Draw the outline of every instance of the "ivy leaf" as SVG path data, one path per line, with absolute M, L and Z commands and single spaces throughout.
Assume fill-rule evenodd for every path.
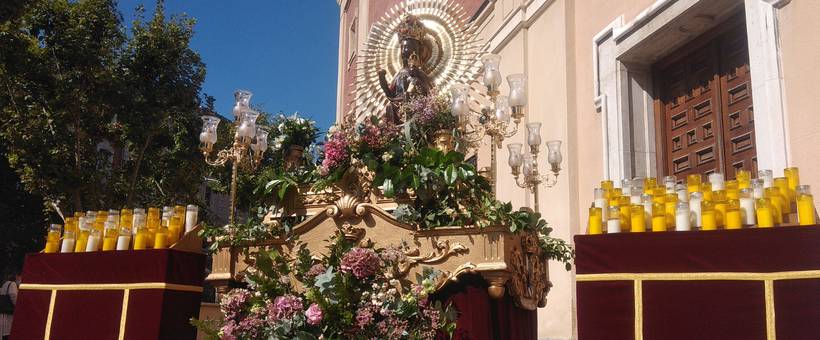
M 455 165 L 451 164 L 445 169 L 444 176 L 445 182 L 449 185 L 453 185 L 458 177 L 458 173 L 455 167 Z

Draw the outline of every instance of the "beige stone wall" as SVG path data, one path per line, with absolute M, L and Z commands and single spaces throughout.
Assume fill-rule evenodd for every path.
M 812 185 L 815 195 L 815 204 L 820 203 L 820 159 L 820 109 L 818 105 L 820 70 L 817 63 L 820 59 L 820 37 L 817 33 L 820 29 L 820 22 L 817 17 L 820 12 L 820 1 L 808 0 L 793 0 L 778 10 L 778 17 L 782 68 L 784 77 L 785 105 L 787 120 L 787 134 L 790 152 L 789 157 L 791 164 L 800 168 L 801 174 L 801 182 Z

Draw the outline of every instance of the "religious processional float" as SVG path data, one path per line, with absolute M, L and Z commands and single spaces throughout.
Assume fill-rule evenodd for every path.
M 236 201 L 237 172 L 241 167 L 255 169 L 272 140 L 276 172 L 262 189 L 270 196 L 271 207 L 246 223 L 236 223 L 232 205 L 231 221 L 227 227 L 206 227 L 203 233 L 213 244 L 213 268 L 206 280 L 218 288 L 224 318 L 216 322 L 196 321 L 201 330 L 223 339 L 428 339 L 453 336 L 461 312 L 440 292 L 467 276 L 481 279 L 484 294 L 533 315 L 524 328 L 535 334 L 534 309 L 545 306 L 549 289 L 548 260 L 559 260 L 570 266 L 572 251 L 566 242 L 549 236 L 551 229 L 538 213 L 496 200 L 494 191 L 496 150 L 505 138 L 515 134 L 526 109 L 526 79 L 523 74 L 509 75 L 510 97 L 500 95 L 499 56 L 479 53 L 475 27 L 469 24 L 464 9 L 450 1 L 407 1 L 396 6 L 374 25 L 360 57 L 355 96 L 346 119 L 330 129 L 320 151 L 314 151 L 315 123 L 297 116 L 276 118 L 269 128 L 255 126 L 259 114 L 250 108 L 251 92 L 237 90 L 234 114 L 237 118 L 234 144 L 211 159 L 220 119 L 203 116 L 202 148 L 209 165 L 233 165 L 232 202 Z M 541 140 L 538 123 L 529 123 L 530 155 L 509 160 L 519 185 L 536 193 L 538 184 L 554 185 L 561 168 L 560 141 L 547 142 L 552 173 L 539 175 L 536 158 Z M 491 137 L 492 165 L 487 174 L 477 170 L 474 154 L 486 135 Z M 483 74 L 483 85 L 474 82 Z M 387 73 L 395 74 L 388 82 Z

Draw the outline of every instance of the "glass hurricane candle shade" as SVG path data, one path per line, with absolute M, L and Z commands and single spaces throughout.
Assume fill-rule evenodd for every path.
M 499 86 L 502 81 L 502 77 L 499 68 L 501 57 L 496 54 L 486 54 L 480 59 L 484 67 L 483 84 L 487 87 L 488 91 L 497 91 Z
M 256 156 L 260 155 L 266 151 L 268 147 L 268 136 L 269 132 L 265 129 L 260 127 L 256 129 L 256 143 L 251 145 L 251 148 Z
M 511 143 L 507 145 L 509 153 L 508 165 L 513 168 L 513 172 L 515 175 L 522 164 L 523 160 L 522 151 L 522 143 Z
M 260 114 L 258 112 L 251 110 L 247 110 L 243 112 L 240 121 L 240 125 L 236 132 L 236 137 L 243 139 L 247 144 L 255 136 L 256 130 L 256 120 Z
M 249 108 L 249 104 L 251 96 L 252 96 L 252 92 L 245 90 L 235 90 L 235 105 L 233 109 L 233 115 L 236 117 L 241 117 L 242 112 L 246 109 Z
M 526 82 L 527 79 L 525 74 L 519 73 L 517 74 L 512 74 L 507 76 L 507 80 L 510 88 L 509 101 L 510 99 L 510 106 L 519 108 L 527 105 L 527 101 Z
M 507 96 L 497 96 L 495 100 L 495 118 L 498 122 L 509 123 L 510 119 L 510 109 L 509 100 Z
M 203 123 L 202 130 L 200 134 L 200 141 L 202 147 L 209 148 L 215 144 L 217 139 L 217 128 L 220 121 L 218 117 L 207 115 L 201 117 Z
M 547 141 L 548 153 L 548 159 L 547 157 L 548 162 L 551 166 L 553 172 L 556 173 L 560 170 L 560 165 L 562 161 L 562 155 L 560 149 L 562 141 L 558 140 Z
M 452 108 L 451 106 L 453 116 L 457 117 L 462 116 L 466 116 L 469 112 L 469 107 L 468 103 L 469 95 L 469 86 L 462 84 L 457 84 L 452 86 L 451 90 L 452 104 Z
M 522 172 L 524 176 L 529 176 L 532 172 L 532 164 L 533 160 L 531 154 L 525 154 L 523 158 L 523 163 Z
M 527 130 L 527 142 L 530 147 L 537 152 L 538 147 L 541 143 L 540 129 L 542 124 L 539 122 L 532 122 L 526 124 Z

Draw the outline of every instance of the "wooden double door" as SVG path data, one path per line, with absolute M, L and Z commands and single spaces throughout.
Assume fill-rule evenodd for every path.
M 680 180 L 689 174 L 721 172 L 729 179 L 734 178 L 736 169 L 757 172 L 751 78 L 749 68 L 749 57 L 745 26 L 742 13 L 676 51 L 653 67 L 657 98 L 655 102 L 659 173 L 663 175 L 675 175 Z

